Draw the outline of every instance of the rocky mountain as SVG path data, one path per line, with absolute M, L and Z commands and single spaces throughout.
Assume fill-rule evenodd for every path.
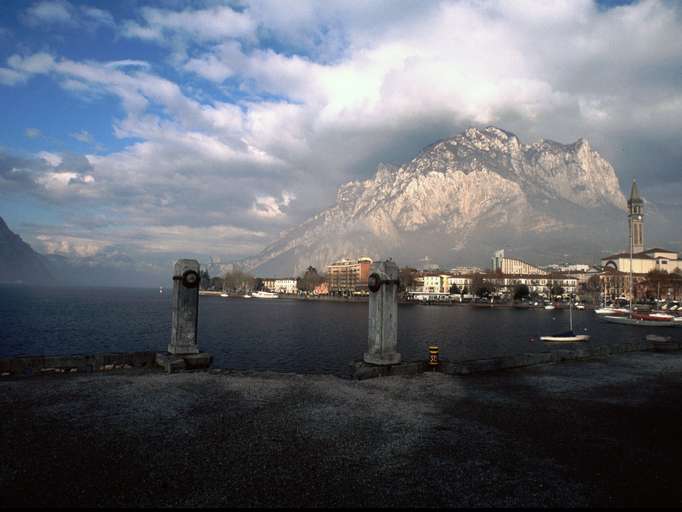
M 495 249 L 508 248 L 508 254 L 540 264 L 569 259 L 598 260 L 604 248 L 623 246 L 627 238 L 625 215 L 626 203 L 613 167 L 582 138 L 570 145 L 546 140 L 524 145 L 514 134 L 495 127 L 483 129 L 471 128 L 460 134 L 427 147 L 410 162 L 400 166 L 380 164 L 373 179 L 349 182 L 339 188 L 335 204 L 287 232 L 258 255 L 239 262 L 243 267 L 258 274 L 300 274 L 309 264 L 321 269 L 335 259 L 367 256 L 378 258 L 392 257 L 401 265 L 413 265 L 426 256 L 447 268 L 454 264 L 472 264 L 486 265 Z
M 11 231 L 4 220 L 0 217 L 0 283 L 20 283 L 43 284 L 53 284 L 55 279 L 47 261 L 44 257 L 33 250 L 30 245 L 23 241 L 20 236 Z

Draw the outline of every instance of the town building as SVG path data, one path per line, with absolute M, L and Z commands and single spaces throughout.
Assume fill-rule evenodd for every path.
M 496 251 L 491 261 L 491 268 L 493 273 L 509 274 L 516 275 L 548 275 L 548 272 L 538 267 L 519 259 L 506 257 L 503 249 Z
M 665 271 L 669 273 L 682 270 L 682 262 L 679 258 L 679 254 L 675 251 L 659 248 L 644 250 L 644 206 L 637 187 L 636 181 L 633 180 L 628 206 L 629 250 L 600 259 L 604 271 L 600 276 L 602 294 L 607 298 L 613 299 L 620 298 L 631 298 L 631 288 L 641 286 L 647 279 L 647 273 L 654 271 Z M 632 284 L 629 278 L 632 273 Z
M 350 260 L 342 259 L 327 266 L 327 276 L 329 289 L 329 293 L 334 294 L 342 294 L 367 293 L 367 284 L 372 262 L 372 258 L 364 257 L 357 260 Z
M 298 293 L 298 279 L 294 277 L 276 278 L 268 277 L 266 278 L 262 278 L 263 286 L 266 291 L 285 294 L 294 294 Z
M 459 266 L 451 269 L 449 274 L 458 275 L 469 275 L 479 273 L 483 273 L 483 269 L 479 267 L 473 266 Z

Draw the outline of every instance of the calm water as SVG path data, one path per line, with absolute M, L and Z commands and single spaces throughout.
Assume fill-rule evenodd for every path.
M 230 299 L 202 296 L 200 300 L 199 325 L 199 348 L 214 354 L 214 366 L 227 368 L 346 374 L 351 361 L 360 359 L 367 346 L 367 303 L 335 303 L 289 300 Z M 169 291 L 161 294 L 155 289 L 85 288 L 35 288 L 0 285 L 0 357 L 23 355 L 47 355 L 120 351 L 166 350 L 170 336 L 171 300 Z M 399 308 L 399 348 L 404 360 L 426 359 L 428 344 L 439 344 L 443 358 L 460 360 L 557 349 L 568 346 L 547 346 L 530 338 L 563 331 L 568 329 L 568 311 L 524 310 L 495 310 L 460 307 L 406 305 Z M 648 332 L 646 328 L 615 325 L 602 322 L 590 311 L 573 311 L 575 330 L 592 335 L 589 345 L 639 340 Z

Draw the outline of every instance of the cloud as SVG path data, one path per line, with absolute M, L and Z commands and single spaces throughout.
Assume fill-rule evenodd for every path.
M 644 192 L 651 182 L 651 194 L 682 192 L 679 137 L 682 129 L 682 26 L 678 4 L 646 1 L 605 10 L 586 0 L 544 3 L 518 1 L 400 2 L 286 2 L 256 0 L 237 8 L 213 5 L 198 9 L 145 8 L 118 26 L 119 35 L 159 47 L 168 58 L 163 63 L 137 59 L 147 52 L 114 61 L 76 60 L 45 51 L 32 54 L 17 50 L 0 70 L 0 83 L 16 87 L 36 76 L 49 76 L 65 89 L 91 101 L 110 96 L 120 102 L 123 114 L 107 121 L 125 147 L 109 154 L 85 156 L 79 164 L 46 156 L 0 173 L 0 178 L 53 202 L 86 203 L 96 197 L 101 215 L 126 222 L 131 244 L 149 251 L 180 251 L 184 243 L 217 254 L 245 255 L 265 245 L 285 229 L 332 202 L 337 185 L 372 174 L 380 160 L 399 164 L 415 156 L 421 147 L 473 125 L 497 124 L 529 142 L 543 137 L 569 143 L 583 136 L 614 164 L 624 185 L 636 174 Z M 112 25 L 108 14 L 70 8 L 59 2 L 70 14 Z
M 87 144 L 91 144 L 94 142 L 92 137 L 90 133 L 89 132 L 85 130 L 81 130 L 80 132 L 71 133 L 70 136 L 75 139 L 79 141 Z
M 34 28 L 43 26 L 67 28 L 84 28 L 90 31 L 96 30 L 100 26 L 115 28 L 116 24 L 112 15 L 106 10 L 87 5 L 82 5 L 78 8 L 74 7 L 71 3 L 65 0 L 44 0 L 33 4 L 21 14 L 20 19 L 28 26 Z
M 34 128 L 26 128 L 25 131 L 25 136 L 30 139 L 34 139 L 38 138 L 42 136 L 42 133 L 40 129 Z
M 46 0 L 34 4 L 27 9 L 24 16 L 24 20 L 28 25 L 33 26 L 44 24 L 50 24 L 73 25 L 77 24 L 74 18 L 74 9 L 69 2 L 58 0 Z

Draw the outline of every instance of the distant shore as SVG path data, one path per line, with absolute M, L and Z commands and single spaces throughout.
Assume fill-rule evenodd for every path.
M 425 301 L 407 300 L 401 299 L 398 303 L 406 305 L 416 305 L 449 306 L 470 307 L 484 309 L 514 309 L 518 310 L 531 309 L 543 309 L 545 306 L 525 306 L 520 304 L 508 303 L 496 303 L 490 304 L 454 301 L 450 302 L 446 301 Z M 332 302 L 351 303 L 364 303 L 368 302 L 368 296 L 353 296 L 321 295 L 308 295 L 280 294 L 277 299 L 264 299 L 267 300 L 277 300 L 288 299 L 304 301 Z M 215 291 L 200 291 L 200 295 L 205 296 L 213 296 L 220 297 L 223 292 Z M 223 298 L 233 299 L 244 299 L 243 295 L 235 294 L 230 294 Z M 584 304 L 584 310 L 596 310 L 599 306 Z M 568 305 L 562 304 L 556 310 L 568 309 Z

